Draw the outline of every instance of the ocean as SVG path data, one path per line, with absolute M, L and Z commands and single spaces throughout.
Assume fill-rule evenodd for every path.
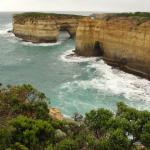
M 83 115 L 93 109 L 102 108 L 111 109 L 114 113 L 116 109 L 116 103 L 122 101 L 131 106 L 136 108 L 140 110 L 150 110 L 150 81 L 135 76 L 124 72 L 107 65 L 104 61 L 98 58 L 88 58 L 78 57 L 72 56 L 68 57 L 68 54 L 72 54 L 75 47 L 75 42 L 73 39 L 69 39 L 69 33 L 61 32 L 57 43 L 50 43 L 34 44 L 30 42 L 25 42 L 20 39 L 15 37 L 12 33 L 6 32 L 12 29 L 12 13 L 0 13 L 0 82 L 4 85 L 10 85 L 31 84 L 40 91 L 44 92 L 49 99 L 50 105 L 54 107 L 59 108 L 65 116 L 72 116 L 76 112 L 83 114 Z

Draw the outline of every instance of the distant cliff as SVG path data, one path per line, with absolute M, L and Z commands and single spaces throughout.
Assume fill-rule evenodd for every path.
M 101 19 L 83 19 L 80 23 L 77 30 L 76 37 L 76 52 L 78 55 L 87 56 L 102 56 L 108 63 L 113 64 L 119 64 L 123 69 L 128 71 L 129 72 L 137 73 L 139 75 L 149 78 L 150 76 L 150 20 L 149 18 L 141 17 L 135 17 L 117 16 L 113 17 L 109 16 Z
M 75 15 L 56 14 L 38 13 L 25 13 L 23 14 L 18 14 L 13 16 L 13 32 L 15 35 L 16 36 L 21 38 L 26 41 L 30 41 L 35 43 L 50 42 L 56 42 L 58 38 L 60 29 L 61 30 L 64 31 L 68 31 L 71 37 L 74 37 L 76 33 L 76 31 L 78 24 L 79 20 L 83 17 Z

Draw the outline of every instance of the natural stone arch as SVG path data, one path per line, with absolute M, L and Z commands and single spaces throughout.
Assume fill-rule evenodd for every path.
M 71 39 L 75 37 L 77 28 L 80 21 L 83 17 L 84 16 L 73 15 L 63 14 L 65 15 L 60 14 L 56 14 L 38 13 L 22 13 L 24 14 L 14 15 L 13 18 L 13 33 L 18 37 L 30 42 L 37 43 L 57 42 L 59 34 L 59 30 L 67 31 L 70 35 Z
M 60 25 L 62 26 L 59 27 L 59 33 L 60 31 L 64 31 L 68 32 L 68 33 L 70 36 L 71 39 L 74 35 L 71 33 L 71 26 L 69 24 L 65 23 L 64 23 Z
M 71 37 L 68 31 L 66 30 L 60 30 L 59 29 L 58 34 L 57 40 L 59 41 L 60 40 L 64 40 L 72 38 Z
M 103 44 L 98 41 L 95 41 L 94 46 L 94 55 L 97 56 L 103 56 L 104 54 L 104 50 L 102 45 Z

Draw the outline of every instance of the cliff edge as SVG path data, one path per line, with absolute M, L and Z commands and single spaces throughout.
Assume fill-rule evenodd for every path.
M 23 39 L 23 40 L 28 41 L 35 43 L 50 42 L 56 42 L 58 38 L 59 34 L 59 31 L 67 31 L 70 35 L 70 37 L 74 37 L 76 33 L 76 31 L 78 24 L 79 20 L 83 17 L 81 16 L 75 15 L 61 14 L 57 14 L 39 13 L 24 13 L 22 14 L 17 14 L 13 16 L 13 32 L 15 35 L 16 36 Z
M 83 19 L 79 24 L 76 35 L 76 52 L 78 55 L 85 56 L 100 56 L 104 58 L 109 64 L 116 64 L 128 72 L 134 73 L 141 76 L 148 78 L 150 78 L 150 23 L 150 19 L 145 17 L 139 17 L 127 16 L 129 17 L 123 16 L 116 16 L 118 15 L 111 17 L 113 16 L 106 17 L 99 19 L 95 18 L 87 19 Z

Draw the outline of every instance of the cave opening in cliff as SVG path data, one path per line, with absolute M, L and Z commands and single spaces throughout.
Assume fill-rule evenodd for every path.
M 65 40 L 70 38 L 70 33 L 69 35 L 68 31 L 66 31 L 60 30 L 59 33 L 58 40 Z
M 94 47 L 94 52 L 95 56 L 103 56 L 104 54 L 104 52 L 102 44 L 98 41 L 96 41 Z
M 65 40 L 71 38 L 71 35 L 68 29 L 69 27 L 65 25 L 64 25 L 60 27 L 59 32 L 59 38 L 58 36 L 59 40 Z

